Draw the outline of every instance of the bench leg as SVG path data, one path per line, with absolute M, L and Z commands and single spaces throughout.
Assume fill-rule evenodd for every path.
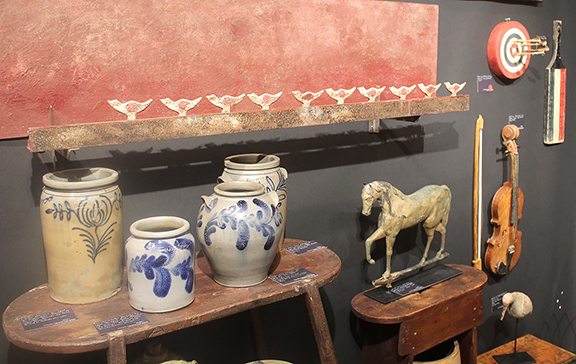
M 116 331 L 108 334 L 108 341 L 109 341 L 107 353 L 107 364 L 127 364 L 126 353 L 126 340 L 124 335 L 122 331 Z
M 322 364 L 337 364 L 334 348 L 322 302 L 318 288 L 313 288 L 305 293 L 307 307 L 318 348 L 321 361 Z

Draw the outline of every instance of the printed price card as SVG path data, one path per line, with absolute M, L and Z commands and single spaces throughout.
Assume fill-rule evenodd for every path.
M 508 123 L 509 125 L 512 124 L 516 125 L 520 130 L 523 130 L 524 128 L 524 122 L 525 118 L 524 114 L 517 114 L 515 115 L 509 115 L 508 119 Z
M 413 282 L 408 281 L 398 286 L 391 288 L 391 291 L 401 296 L 405 296 L 422 290 L 426 287 L 424 287 Z
M 478 93 L 485 92 L 490 92 L 494 91 L 494 83 L 493 76 L 491 75 L 481 75 L 477 76 L 477 91 Z
M 67 308 L 59 310 L 33 316 L 27 317 L 20 319 L 21 323 L 23 327 L 24 331 L 28 331 L 32 330 L 61 324 L 78 320 L 75 314 L 71 308 Z
M 143 325 L 149 323 L 149 321 L 142 312 L 137 312 L 130 314 L 94 323 L 93 325 L 99 333 L 100 335 L 104 335 L 114 331 L 121 330 L 129 328 Z
M 311 240 L 296 245 L 285 248 L 288 251 L 297 255 L 301 255 L 307 253 L 321 249 L 326 248 L 326 247 L 313 240 Z
M 274 281 L 283 285 L 288 285 L 299 281 L 308 278 L 316 276 L 317 274 L 309 271 L 303 268 L 299 268 L 294 270 L 276 275 L 269 277 Z

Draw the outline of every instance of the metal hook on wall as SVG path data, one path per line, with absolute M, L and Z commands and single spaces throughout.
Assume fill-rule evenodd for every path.
M 57 170 L 57 164 L 58 160 L 62 160 L 63 159 L 66 163 L 67 164 L 70 160 L 70 154 L 73 150 L 74 151 L 78 149 L 70 150 L 72 149 L 58 149 L 52 151 L 52 160 L 53 170 Z M 53 120 L 53 107 L 54 106 L 50 105 L 50 125 L 52 126 L 54 125 Z

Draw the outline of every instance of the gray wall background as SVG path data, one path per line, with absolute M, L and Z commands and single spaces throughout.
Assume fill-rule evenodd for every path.
M 572 0 L 546 0 L 542 3 L 513 1 L 423 0 L 440 5 L 438 81 L 468 82 L 463 92 L 470 95 L 470 112 L 425 116 L 415 123 L 382 119 L 380 134 L 368 134 L 366 122 L 218 136 L 87 149 L 74 152 L 69 166 L 106 166 L 120 171 L 120 186 L 124 194 L 124 230 L 127 235 L 129 225 L 139 218 L 164 214 L 177 215 L 195 222 L 202 194 L 210 194 L 226 155 L 257 152 L 277 154 L 290 175 L 287 237 L 316 240 L 336 252 L 342 260 L 342 271 L 336 281 L 321 290 L 339 363 L 359 363 L 361 347 L 349 301 L 357 294 L 371 287 L 369 282 L 384 271 L 382 259 L 369 268 L 365 262 L 363 241 L 374 229 L 379 208 L 368 219 L 360 215 L 362 182 L 385 179 L 408 194 L 427 184 L 446 184 L 452 189 L 453 201 L 447 237 L 447 250 L 452 254 L 445 262 L 469 265 L 472 258 L 472 189 L 474 124 L 479 113 L 485 118 L 484 155 L 483 241 L 491 235 L 489 207 L 492 196 L 508 176 L 508 164 L 502 153 L 500 133 L 510 115 L 525 114 L 525 128 L 520 135 L 520 185 L 526 198 L 519 227 L 523 234 L 522 254 L 516 268 L 502 280 L 490 277 L 484 292 L 484 323 L 479 327 L 478 348 L 480 353 L 514 339 L 514 320 L 499 321 L 499 312 L 491 313 L 490 298 L 506 291 L 524 291 L 534 300 L 534 314 L 519 322 L 519 336 L 529 333 L 567 349 L 576 352 L 574 262 L 575 224 L 574 157 L 576 146 L 574 81 L 576 18 Z M 26 149 L 26 140 L 0 140 L 1 193 L 0 246 L 0 307 L 3 311 L 13 299 L 46 281 L 38 204 L 42 175 L 52 169 L 51 153 L 33 154 Z M 568 69 L 566 142 L 549 148 L 542 143 L 544 69 L 551 55 L 533 57 L 527 72 L 515 82 L 498 82 L 493 93 L 476 93 L 476 76 L 491 74 L 486 59 L 486 45 L 491 28 L 508 17 L 523 23 L 531 35 L 546 35 L 550 40 L 554 18 L 564 20 L 562 57 Z M 256 359 L 251 341 L 249 315 L 242 314 L 162 337 L 165 346 L 201 364 L 242 363 Z M 303 299 L 297 298 L 261 308 L 269 356 L 302 364 L 320 362 Z M 105 352 L 69 356 L 34 353 L 12 345 L 0 334 L 0 363 L 85 363 L 105 361 Z M 401 268 L 420 260 L 423 238 L 420 228 L 408 230 L 395 251 L 394 268 Z M 140 354 L 145 344 L 128 346 L 129 361 Z M 376 255 L 383 253 L 383 243 L 378 243 Z

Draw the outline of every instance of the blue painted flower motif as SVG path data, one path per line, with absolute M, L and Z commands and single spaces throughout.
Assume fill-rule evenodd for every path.
M 203 215 L 202 215 L 205 209 L 207 213 L 210 213 L 217 204 L 218 202 L 218 198 L 215 198 L 212 200 L 207 204 L 202 204 L 200 208 L 199 214 L 197 222 L 197 227 L 200 228 L 202 227 L 202 223 Z
M 278 184 L 276 185 L 273 180 L 270 176 L 266 176 L 265 181 L 266 179 L 267 186 L 265 186 L 267 192 L 273 191 L 277 192 L 279 199 L 279 205 L 280 207 L 287 196 L 287 184 L 286 179 L 283 174 L 279 171 L 276 172 L 278 179 Z
M 129 269 L 133 272 L 143 273 L 148 280 L 154 280 L 153 291 L 156 296 L 162 298 L 167 296 L 171 286 L 171 278 L 170 273 L 164 266 L 169 257 L 163 255 L 157 256 L 144 254 L 143 255 L 132 258 Z
M 150 240 L 143 246 L 147 251 L 160 253 L 160 256 L 145 254 L 132 258 L 128 269 L 132 272 L 143 273 L 148 280 L 154 280 L 153 293 L 158 297 L 163 298 L 167 296 L 170 290 L 172 282 L 171 275 L 178 276 L 185 281 L 185 288 L 186 292 L 191 293 L 193 288 L 194 276 L 194 272 L 191 266 L 192 255 L 171 269 L 165 267 L 170 264 L 174 258 L 175 251 L 174 246 L 167 242 L 162 240 Z M 175 244 L 178 249 L 189 249 L 193 248 L 193 241 L 185 238 L 177 238 Z
M 84 198 L 78 204 L 77 208 L 73 209 L 71 205 L 68 201 L 64 201 L 64 204 L 58 203 L 52 203 L 52 207 L 45 210 L 45 214 L 51 214 L 54 219 L 70 221 L 74 215 L 84 228 L 78 227 L 73 227 L 72 230 L 80 231 L 80 235 L 85 243 L 87 249 L 88 257 L 95 263 L 97 256 L 104 251 L 112 238 L 112 234 L 115 230 L 114 227 L 117 223 L 116 221 L 107 225 L 112 215 L 114 209 L 118 210 L 122 208 L 122 200 L 120 193 L 115 193 L 113 201 L 105 195 L 100 195 L 95 199 Z M 47 198 L 41 202 L 47 203 L 53 199 Z M 104 229 L 103 233 L 98 229 Z
M 228 207 L 213 215 L 207 223 L 204 232 L 204 240 L 207 246 L 212 245 L 211 235 L 215 233 L 218 229 L 223 230 L 229 227 L 233 231 L 237 231 L 236 248 L 241 251 L 247 248 L 251 233 L 251 228 L 262 235 L 267 238 L 263 248 L 268 251 L 272 246 L 276 237 L 273 225 L 279 227 L 282 221 L 282 215 L 278 208 L 273 205 L 269 205 L 260 199 L 254 198 L 251 202 L 259 208 L 256 212 L 248 214 L 248 202 L 245 200 L 240 200 L 234 205 Z
M 189 239 L 183 238 L 176 238 L 174 244 L 176 248 L 183 250 L 189 250 L 194 253 L 194 241 Z
M 193 289 L 194 279 L 194 271 L 191 265 L 191 256 L 189 258 L 178 264 L 171 270 L 172 274 L 176 276 L 180 276 L 181 279 L 186 281 L 185 284 L 185 289 L 187 293 L 191 293 Z

